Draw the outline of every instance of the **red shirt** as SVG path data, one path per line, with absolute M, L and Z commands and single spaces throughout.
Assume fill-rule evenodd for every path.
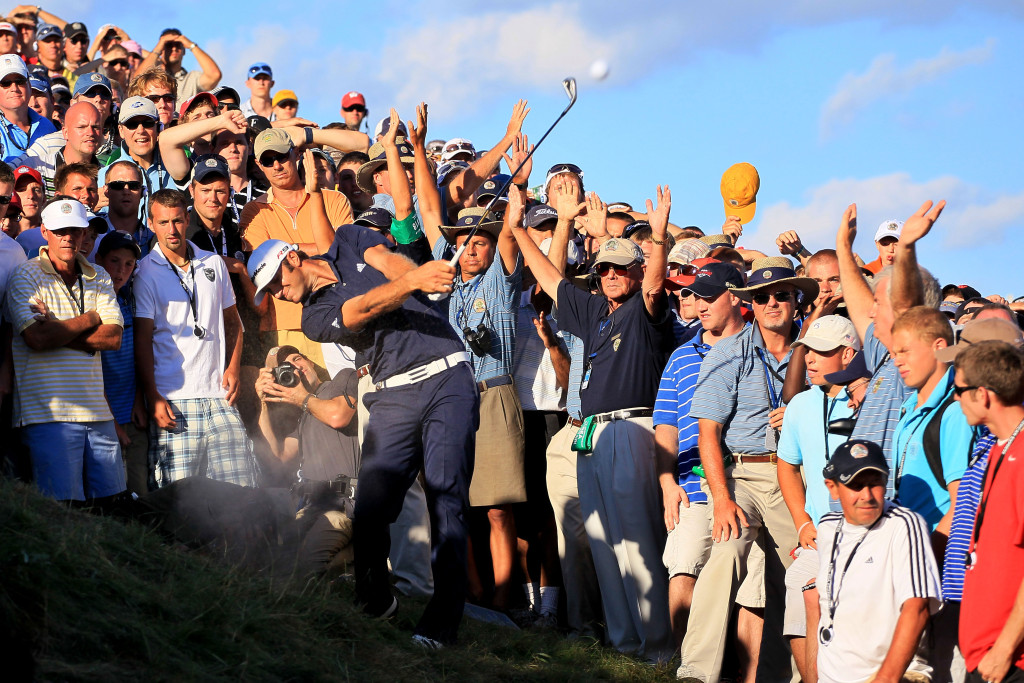
M 971 540 L 976 559 L 968 568 L 965 576 L 959 626 L 959 643 L 969 672 L 975 670 L 983 657 L 994 644 L 1009 616 L 1024 578 L 1024 437 L 1022 433 L 1014 441 L 995 473 L 1004 446 L 998 444 L 991 449 L 982 502 L 985 510 L 981 529 L 976 539 Z M 1015 651 L 1014 664 L 1024 669 L 1024 643 Z

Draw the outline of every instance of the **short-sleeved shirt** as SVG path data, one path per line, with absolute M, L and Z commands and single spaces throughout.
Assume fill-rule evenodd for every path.
M 771 451 L 765 446 L 771 405 L 769 383 L 776 397 L 781 398 L 784 374 L 792 354 L 791 348 L 781 361 L 765 349 L 763 339 L 758 326 L 754 324 L 733 336 L 721 341 L 712 348 L 702 366 L 691 406 L 690 414 L 695 419 L 709 419 L 723 426 L 723 442 L 727 451 L 748 454 L 763 454 Z
M 835 543 L 837 527 L 841 526 L 832 587 L 836 596 L 832 638 L 828 646 L 819 644 L 817 661 L 820 681 L 851 682 L 867 681 L 877 672 L 889 651 L 903 604 L 909 599 L 924 598 L 928 600 L 930 613 L 937 612 L 941 604 L 938 568 L 931 550 L 928 531 L 922 519 L 913 512 L 886 502 L 882 516 L 872 528 L 855 526 L 845 521 L 841 513 L 829 512 L 820 521 L 817 537 L 819 568 L 816 580 L 821 608 L 820 627 L 829 627 L 829 606 L 830 560 Z M 847 570 L 843 571 L 854 548 L 862 540 Z
M 986 474 L 990 449 L 996 442 L 996 438 L 985 426 L 979 426 L 978 436 L 969 465 L 960 481 L 948 541 L 946 545 L 942 579 L 942 592 L 945 600 L 959 602 L 962 597 L 967 557 L 976 519 L 976 515 Z
M 302 331 L 310 340 L 343 344 L 362 354 L 375 382 L 386 380 L 392 376 L 464 350 L 463 342 L 456 334 L 438 305 L 421 292 L 411 294 L 399 308 L 371 319 L 358 330 L 351 330 L 344 326 L 341 309 L 345 302 L 389 282 L 386 276 L 365 262 L 364 255 L 367 250 L 381 245 L 393 250 L 393 245 L 379 233 L 363 227 L 353 225 L 337 231 L 331 248 L 321 257 L 332 269 L 339 282 L 311 292 L 302 305 Z
M 154 232 L 146 225 L 144 221 L 140 218 L 137 223 L 135 231 L 131 233 L 120 231 L 130 235 L 139 247 L 143 258 L 148 255 L 157 242 Z M 117 230 L 111 222 L 108 214 L 105 218 L 108 226 L 108 230 Z M 98 248 L 100 239 L 97 239 L 94 251 Z
M 3 302 L 7 289 L 8 283 L 16 268 L 27 261 L 27 256 L 23 248 L 16 241 L 5 233 L 0 233 L 0 303 Z
M 81 277 L 68 288 L 54 269 L 45 246 L 39 256 L 20 265 L 9 280 L 6 298 L 6 319 L 11 322 L 14 332 L 12 343 L 15 374 L 15 395 L 13 425 L 18 426 L 51 422 L 90 422 L 111 420 L 112 416 L 103 393 L 103 378 L 100 354 L 60 347 L 43 351 L 30 350 L 23 337 L 24 331 L 37 321 L 30 305 L 40 298 L 57 320 L 69 320 L 91 310 L 98 312 L 102 324 L 124 325 L 110 276 L 101 267 L 92 265 L 81 255 L 76 258 Z
M 959 645 L 969 671 L 975 670 L 982 658 L 995 642 L 1008 620 L 1024 578 L 1024 439 L 1019 434 L 1012 444 L 996 444 L 990 452 L 983 497 L 983 517 L 979 534 L 972 543 L 975 560 L 965 573 L 960 616 Z M 1024 644 L 1019 644 L 1015 649 L 1011 663 L 1024 669 Z M 1010 449 L 1002 456 L 1008 445 Z
M 653 317 L 648 313 L 643 293 L 638 291 L 610 313 L 607 297 L 586 293 L 564 279 L 559 285 L 557 301 L 559 326 L 583 340 L 585 359 L 584 381 L 581 387 L 582 414 L 588 416 L 629 408 L 654 406 L 662 373 L 670 355 L 675 348 L 673 329 L 673 314 L 664 301 L 660 310 Z
M 27 151 L 17 158 L 10 161 L 10 165 L 14 167 L 25 165 L 38 171 L 43 179 L 47 197 L 53 197 L 55 193 L 55 186 L 54 182 L 56 172 L 66 164 L 64 153 L 66 142 L 61 131 L 55 131 L 34 141 Z M 95 154 L 90 163 L 98 167 L 101 165 Z
M 183 68 L 179 68 L 178 72 L 170 73 L 177 83 L 177 99 L 175 107 L 178 110 L 184 102 L 201 91 L 200 80 L 203 72 L 199 70 L 189 71 Z
M 273 188 L 264 195 L 247 203 L 242 211 L 239 225 L 244 251 L 250 252 L 268 239 L 278 239 L 290 244 L 299 243 L 315 243 L 309 199 L 309 194 L 305 194 L 294 216 L 275 198 Z M 302 323 L 302 309 L 298 304 L 271 298 L 269 313 L 261 317 L 260 331 L 285 330 L 299 330 Z M 351 206 L 343 193 L 324 189 L 322 195 L 330 224 L 337 230 L 352 223 L 353 218 Z
M 355 415 L 345 428 L 336 429 L 324 423 L 308 412 L 303 412 L 291 437 L 299 439 L 300 479 L 315 481 L 329 481 L 340 475 L 356 477 L 360 466 L 360 454 L 358 436 L 358 424 Z M 348 395 L 354 402 L 358 395 L 358 379 L 355 369 L 348 368 L 342 370 L 331 380 L 321 383 L 313 393 L 318 399 L 329 400 Z
M 499 251 L 496 247 L 493 260 L 487 270 L 467 280 L 463 280 L 459 266 L 452 293 L 440 302 L 447 310 L 449 322 L 464 341 L 466 350 L 470 355 L 476 381 L 512 374 L 514 364 L 515 342 L 517 330 L 517 315 L 522 281 L 523 261 L 521 253 L 517 255 L 515 267 L 511 273 L 507 273 Z M 475 332 L 481 324 L 490 332 L 490 349 L 482 356 L 475 355 L 466 339 L 463 330 L 468 327 Z M 433 246 L 434 259 L 444 258 L 448 245 L 447 240 L 438 239 Z
M 186 243 L 191 250 L 190 264 L 183 269 L 173 265 L 168 261 L 159 244 L 141 262 L 133 283 L 136 302 L 136 317 L 153 320 L 154 373 L 157 390 L 166 400 L 225 398 L 226 392 L 222 385 L 226 362 L 226 337 L 223 311 L 236 304 L 228 272 L 223 259 L 213 253 L 200 250 L 190 243 Z M 194 329 L 197 320 L 205 332 L 202 337 L 195 336 Z M 195 303 L 196 317 L 192 312 L 191 298 Z
M 5 163 L 10 162 L 25 154 L 32 144 L 44 136 L 53 133 L 57 130 L 51 120 L 43 117 L 32 109 L 28 109 L 29 133 L 27 133 L 0 113 L 0 152 Z
M 124 322 L 120 349 L 101 351 L 101 358 L 105 392 L 115 422 L 122 425 L 131 422 L 136 390 L 136 380 L 134 350 L 134 304 L 129 284 L 118 293 L 117 300 Z
M 546 348 L 534 326 L 533 320 L 538 314 L 532 302 L 530 290 L 522 293 L 517 314 L 517 332 L 513 373 L 515 384 L 523 410 L 562 411 L 565 407 L 565 392 L 558 384 L 550 350 Z M 550 315 L 545 318 L 555 338 L 562 339 L 556 323 Z
M 204 227 L 195 209 L 189 211 L 189 221 L 186 235 L 188 240 L 204 251 L 209 251 L 221 256 L 225 256 L 240 259 L 243 251 L 242 241 L 237 228 L 231 217 L 231 212 L 226 210 L 223 216 L 219 233 L 215 235 Z
M 915 408 L 919 393 L 914 391 L 903 405 L 904 413 L 897 425 L 893 437 L 893 466 L 890 477 L 895 481 L 897 503 L 922 515 L 933 531 L 951 503 L 948 490 L 938 482 L 933 474 L 923 447 L 923 440 L 926 428 L 938 406 L 952 394 L 954 369 L 950 368 L 943 379 L 920 408 Z M 940 431 L 940 457 L 946 485 L 961 479 L 966 468 L 973 444 L 974 432 L 963 414 L 959 402 L 955 401 L 943 412 Z
M 824 482 L 822 471 L 835 449 L 847 440 L 845 436 L 827 433 L 827 425 L 832 420 L 851 417 L 853 412 L 848 404 L 850 397 L 844 388 L 834 397 L 829 397 L 818 385 L 813 385 L 807 390 L 799 393 L 791 400 L 786 410 L 777 452 L 779 458 L 790 464 L 804 467 L 806 482 L 806 495 L 805 510 L 815 524 L 829 511 L 831 497 Z

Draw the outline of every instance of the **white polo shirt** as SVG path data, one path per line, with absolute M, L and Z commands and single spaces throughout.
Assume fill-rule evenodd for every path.
M 832 512 L 823 516 L 818 527 L 818 545 L 819 569 L 816 582 L 820 600 L 821 616 L 819 621 L 818 664 L 819 682 L 824 683 L 860 683 L 869 679 L 878 671 L 890 647 L 903 603 L 910 598 L 929 598 L 930 613 L 936 613 L 942 604 L 938 568 L 932 552 L 928 528 L 920 515 L 886 501 L 882 518 L 871 528 L 855 526 L 844 520 L 842 513 Z M 829 611 L 829 580 L 833 547 L 840 524 L 838 549 L 832 581 L 835 615 L 830 624 Z M 908 670 L 930 673 L 930 667 L 915 659 Z M 831 641 L 823 643 L 821 629 L 831 627 Z M 844 572 L 854 546 L 858 546 L 848 569 Z
M 227 395 L 221 383 L 226 365 L 225 352 L 226 348 L 223 311 L 236 304 L 226 265 L 220 256 L 200 249 L 188 242 L 193 254 L 191 265 L 179 270 L 166 259 L 158 243 L 141 262 L 134 283 L 136 317 L 154 320 L 153 342 L 155 382 L 158 392 L 168 400 L 200 398 L 223 398 Z M 198 324 L 206 331 L 203 337 L 197 337 L 193 330 L 196 325 L 186 288 L 195 301 Z

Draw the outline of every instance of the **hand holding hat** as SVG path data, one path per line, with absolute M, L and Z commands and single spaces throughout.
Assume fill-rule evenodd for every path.
M 727 216 L 726 222 L 722 225 L 722 233 L 729 237 L 733 245 L 737 243 L 739 238 L 742 234 L 743 230 L 742 223 L 738 216 Z

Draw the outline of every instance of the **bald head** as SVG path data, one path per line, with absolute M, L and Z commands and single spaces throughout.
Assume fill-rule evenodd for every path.
M 92 163 L 93 157 L 103 138 L 101 126 L 102 121 L 100 112 L 91 102 L 79 101 L 69 107 L 65 115 L 65 122 L 62 132 L 63 136 L 67 143 L 64 154 L 67 163 Z

